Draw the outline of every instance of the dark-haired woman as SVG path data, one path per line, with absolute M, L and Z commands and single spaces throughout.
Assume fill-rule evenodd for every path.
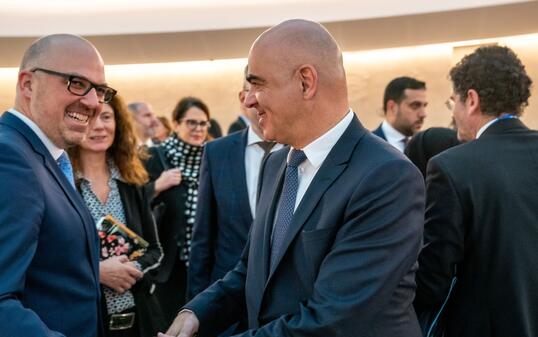
M 129 244 L 128 234 L 117 232 L 107 236 L 103 230 L 99 232 L 101 241 L 100 262 L 99 270 L 102 289 L 103 306 L 106 313 L 104 324 L 107 337 L 151 337 L 166 327 L 157 299 L 152 293 L 152 283 L 147 276 L 149 271 L 157 268 L 162 258 L 162 251 L 149 205 L 149 198 L 142 187 L 148 179 L 148 175 L 137 155 L 136 140 L 129 112 L 121 99 L 117 95 L 109 104 L 105 104 L 97 117 L 84 141 L 78 146 L 69 150 L 76 178 L 76 184 L 97 225 L 104 216 L 110 215 L 148 242 L 149 246 L 141 256 L 135 258 L 133 254 L 134 247 Z
M 172 114 L 173 134 L 158 146 L 150 149 L 151 156 L 146 165 L 151 180 L 155 180 L 160 177 L 163 172 L 167 178 L 168 186 L 162 187 L 156 181 L 155 188 L 155 198 L 152 204 L 163 209 L 158 225 L 160 240 L 163 246 L 164 258 L 156 276 L 156 294 L 163 309 L 166 320 L 172 322 L 180 307 L 184 304 L 186 295 L 186 279 L 193 225 L 196 209 L 199 172 L 202 158 L 202 146 L 207 139 L 210 117 L 208 108 L 200 99 L 193 97 L 185 97 L 179 101 Z

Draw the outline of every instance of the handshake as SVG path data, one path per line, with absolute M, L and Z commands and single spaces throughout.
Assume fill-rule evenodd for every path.
M 195 314 L 191 311 L 186 309 L 180 311 L 170 327 L 165 334 L 161 333 L 158 333 L 157 337 L 196 337 L 199 326 L 199 321 Z

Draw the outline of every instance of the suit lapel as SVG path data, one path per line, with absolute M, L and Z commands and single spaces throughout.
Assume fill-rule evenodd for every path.
M 248 273 L 253 281 L 247 286 L 253 290 L 249 292 L 249 296 L 252 298 L 253 308 L 257 315 L 260 309 L 269 270 L 271 236 L 272 226 L 274 219 L 275 211 L 283 181 L 283 177 L 286 165 L 285 157 L 290 148 L 286 147 L 285 149 L 276 152 L 268 157 L 267 166 L 263 178 L 262 192 L 260 196 L 258 211 L 260 212 L 254 222 L 250 235 L 250 244 Z
M 35 153 L 41 157 L 44 165 L 60 186 L 80 217 L 83 225 L 86 236 L 86 240 L 91 257 L 91 264 L 95 275 L 98 275 L 98 268 L 92 261 L 98 261 L 97 252 L 98 252 L 95 228 L 94 223 L 85 206 L 83 201 L 80 196 L 69 182 L 60 169 L 58 165 L 37 135 L 21 120 L 17 117 L 9 113 L 5 113 L 2 117 L 2 122 L 12 127 L 20 133 L 31 145 Z
M 278 171 L 277 176 L 277 181 L 273 184 L 271 186 L 270 192 L 273 197 L 271 203 L 269 210 L 266 215 L 265 221 L 264 232 L 263 256 L 264 274 L 264 281 L 269 279 L 265 276 L 273 272 L 269 268 L 270 264 L 271 246 L 272 229 L 274 224 L 277 206 L 279 201 L 285 173 L 286 165 L 286 160 L 284 160 L 281 165 Z
M 366 133 L 355 116 L 351 123 L 327 156 L 320 168 L 314 177 L 296 210 L 289 228 L 289 232 L 286 236 L 281 250 L 278 254 L 276 261 L 268 276 L 266 286 L 270 280 L 290 245 L 304 225 L 317 204 L 325 192 L 342 173 L 346 168 L 349 160 L 358 141 Z M 274 211 L 279 198 L 276 196 L 273 202 L 272 215 L 274 220 Z M 284 173 L 284 169 L 279 176 L 281 181 Z M 273 222 L 269 222 L 270 226 L 265 226 L 272 228 Z M 266 233 L 266 237 L 271 235 Z

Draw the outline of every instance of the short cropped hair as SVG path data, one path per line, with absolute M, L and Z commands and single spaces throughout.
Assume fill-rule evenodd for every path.
M 532 81 L 526 72 L 525 67 L 517 56 L 511 49 L 501 46 L 485 46 L 477 49 L 472 53 L 466 56 L 455 66 L 450 71 L 449 76 L 453 84 L 454 91 L 464 101 L 467 97 L 468 90 L 472 89 L 476 91 L 480 99 L 480 108 L 484 114 L 498 116 L 503 113 L 511 113 L 519 116 L 528 103 Z
M 387 108 L 387 103 L 390 99 L 399 104 L 405 97 L 404 91 L 407 89 L 417 90 L 421 89 L 425 90 L 426 86 L 425 82 L 418 80 L 414 78 L 404 76 L 396 78 L 389 82 L 389 83 L 385 89 L 383 100 L 383 110 L 386 114 Z

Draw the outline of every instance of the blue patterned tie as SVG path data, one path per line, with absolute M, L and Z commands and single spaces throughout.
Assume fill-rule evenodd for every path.
M 61 156 L 57 159 L 57 162 L 61 170 L 68 180 L 72 186 L 76 186 L 74 184 L 74 179 L 72 166 L 68 156 L 66 152 L 64 151 Z
M 293 217 L 296 200 L 297 192 L 299 184 L 298 179 L 298 166 L 307 158 L 303 151 L 292 149 L 289 161 L 287 164 L 283 186 L 277 210 L 277 218 L 274 224 L 271 248 L 270 265 L 271 269 L 273 267 L 279 252 L 282 248 L 283 242 Z

